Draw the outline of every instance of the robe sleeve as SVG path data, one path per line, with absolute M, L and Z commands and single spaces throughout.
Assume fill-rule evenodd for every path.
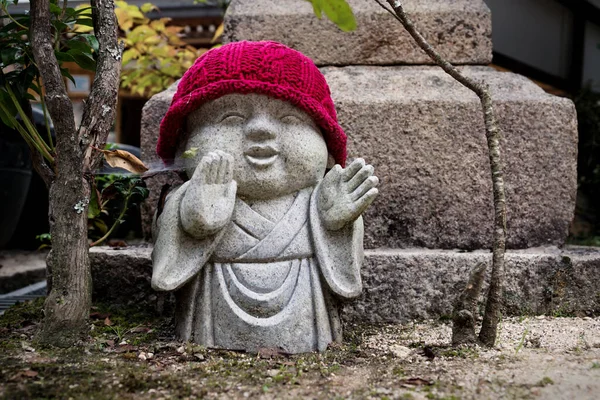
M 359 296 L 362 291 L 362 284 L 360 272 L 364 257 L 363 242 L 364 229 L 362 217 L 340 229 L 336 231 L 327 230 L 321 222 L 317 208 L 317 197 L 319 186 L 313 192 L 310 203 L 310 223 L 314 249 L 321 273 L 332 292 L 343 298 L 353 298 Z
M 156 238 L 152 255 L 153 268 L 152 279 L 152 286 L 155 290 L 164 291 L 172 291 L 180 288 L 198 274 L 213 253 L 225 230 L 223 229 L 215 235 L 202 239 L 193 238 L 183 230 L 179 215 L 180 203 L 190 182 L 188 181 L 171 193 L 167 198 L 161 215 L 155 218 L 153 225 L 154 237 Z

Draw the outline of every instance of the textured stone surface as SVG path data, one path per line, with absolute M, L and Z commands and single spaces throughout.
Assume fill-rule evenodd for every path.
M 476 96 L 435 67 L 328 67 L 322 69 L 331 87 L 340 122 L 349 137 L 349 157 L 361 156 L 374 166 L 381 181 L 379 197 L 365 215 L 365 247 L 414 247 L 475 249 L 489 247 L 491 242 L 492 198 L 487 148 L 479 102 Z M 496 110 L 503 136 L 508 212 L 508 247 L 519 248 L 564 243 L 573 214 L 576 189 L 576 158 L 577 138 L 575 110 L 572 101 L 549 95 L 523 76 L 498 72 L 485 67 L 463 67 L 469 75 L 490 82 Z M 158 134 L 158 111 L 144 123 L 142 143 L 144 156 L 151 153 Z M 152 98 L 152 110 L 166 110 L 171 98 L 163 94 Z M 161 187 L 149 182 L 155 198 Z M 146 210 L 153 210 L 155 199 L 146 201 Z
M 373 322 L 393 322 L 416 318 L 434 318 L 451 315 L 454 298 L 463 289 L 471 270 L 480 262 L 488 262 L 487 278 L 491 269 L 491 252 L 464 252 L 437 250 L 406 249 L 402 250 L 375 250 L 367 252 L 363 276 L 365 288 L 361 300 L 346 307 L 345 314 L 346 319 Z M 504 296 L 507 315 L 521 315 L 542 314 L 563 316 L 568 315 L 598 315 L 600 311 L 600 248 L 569 248 L 564 251 L 552 247 L 510 251 L 506 256 L 506 272 Z M 487 292 L 487 279 L 482 291 Z
M 156 292 L 151 287 L 152 264 L 150 258 L 152 246 L 144 247 L 111 248 L 106 246 L 90 247 L 90 258 L 93 286 L 93 301 L 101 301 L 116 305 L 147 307 L 161 314 L 166 310 L 173 310 L 174 300 L 172 294 Z
M 365 248 L 389 247 L 394 248 L 412 247 L 477 249 L 491 247 L 493 213 L 490 170 L 482 114 L 478 98 L 436 67 L 327 67 L 323 71 L 331 87 L 341 124 L 349 136 L 349 155 L 363 157 L 374 166 L 381 181 L 379 197 L 365 215 L 366 233 Z M 486 67 L 464 67 L 465 74 L 490 84 L 496 113 L 501 131 L 507 203 L 507 243 L 510 249 L 563 244 L 574 212 L 576 189 L 577 133 L 575 108 L 570 100 L 550 95 L 524 77 L 510 73 L 501 73 Z
M 142 113 L 140 139 L 141 152 L 142 160 L 147 164 L 153 166 L 162 166 L 162 162 L 156 153 L 156 146 L 159 134 L 160 122 L 168 110 L 173 96 L 177 89 L 178 81 L 171 85 L 168 89 L 153 96 L 146 103 L 143 108 Z M 172 185 L 178 185 L 183 182 L 179 175 L 173 171 L 165 171 L 144 179 L 149 190 L 149 195 L 145 202 L 141 205 L 142 225 L 144 235 L 148 241 L 151 239 L 151 225 L 156 205 L 158 202 L 162 187 L 166 184 Z
M 492 260 L 489 252 L 464 252 L 445 250 L 405 249 L 401 250 L 374 250 L 366 252 L 365 262 L 361 271 L 364 287 L 362 297 L 355 303 L 346 305 L 343 316 L 347 321 L 394 322 L 417 318 L 436 318 L 451 315 L 452 302 L 467 280 L 470 271 L 478 262 Z M 553 315 L 600 315 L 600 248 L 571 247 L 563 250 L 554 247 L 508 251 L 506 258 L 506 283 L 505 298 L 508 315 L 540 314 Z M 148 299 L 157 293 L 150 288 L 151 269 L 150 248 L 114 250 L 107 247 L 91 248 L 92 269 L 94 274 L 95 294 L 96 299 L 121 304 L 130 304 L 133 298 Z M 144 285 L 131 285 L 127 282 L 142 282 Z M 107 283 L 98 288 L 96 281 Z
M 432 64 L 430 58 L 416 46 L 401 24 L 372 0 L 349 0 L 357 19 L 357 31 L 343 32 L 327 19 L 317 20 L 309 2 L 294 0 L 234 0 L 228 10 L 225 19 L 225 42 L 245 40 L 274 40 L 285 44 L 300 51 L 310 57 L 319 65 L 363 65 Z M 491 24 L 491 13 L 482 0 L 407 0 L 403 2 L 407 12 L 414 20 L 418 28 L 435 48 L 450 61 L 456 64 L 489 64 L 492 59 Z

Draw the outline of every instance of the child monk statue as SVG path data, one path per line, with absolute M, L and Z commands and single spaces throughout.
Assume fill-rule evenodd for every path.
M 194 157 L 184 159 L 189 180 L 168 195 L 161 213 L 156 218 L 152 285 L 157 290 L 177 292 L 176 333 L 180 340 L 191 341 L 210 347 L 252 351 L 266 348 L 295 353 L 325 350 L 329 343 L 341 339 L 338 301 L 357 297 L 362 289 L 360 270 L 363 259 L 363 225 L 361 214 L 376 198 L 378 181 L 372 167 L 359 158 L 346 167 L 346 135 L 338 124 L 335 110 L 325 78 L 311 60 L 294 50 L 275 42 L 237 42 L 208 51 L 184 74 L 168 111 L 161 124 L 157 152 L 166 162 L 197 151 Z

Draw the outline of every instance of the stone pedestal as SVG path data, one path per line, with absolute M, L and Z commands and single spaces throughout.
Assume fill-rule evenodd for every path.
M 251 41 L 274 40 L 296 49 L 313 59 L 317 65 L 364 65 L 432 64 L 431 60 L 415 43 L 399 22 L 394 19 L 373 0 L 349 0 L 357 21 L 357 29 L 351 33 L 343 32 L 327 19 L 316 19 L 310 2 L 294 0 L 233 0 L 228 10 L 225 21 L 225 42 L 247 40 Z M 427 40 L 441 52 L 451 62 L 457 64 L 487 64 L 491 62 L 492 54 L 491 27 L 491 13 L 482 0 L 404 0 L 403 5 Z
M 343 316 L 346 321 L 374 323 L 404 322 L 408 320 L 447 317 L 452 313 L 452 303 L 457 293 L 463 288 L 471 270 L 481 261 L 491 262 L 491 253 L 487 251 L 463 252 L 451 250 L 419 249 L 378 249 L 366 251 L 362 274 L 364 287 L 362 296 L 356 301 L 349 303 L 345 306 Z M 571 247 L 567 248 L 547 247 L 508 251 L 506 257 L 506 286 L 504 292 L 505 314 L 513 316 L 539 314 L 558 316 L 574 315 L 587 316 L 600 315 L 600 248 Z M 150 285 L 152 272 L 151 247 L 116 249 L 101 246 L 90 249 L 95 301 L 142 307 L 159 310 L 172 308 L 173 300 L 170 294 L 153 292 Z

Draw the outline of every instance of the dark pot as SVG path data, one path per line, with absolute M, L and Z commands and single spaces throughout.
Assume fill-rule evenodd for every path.
M 14 232 L 18 224 L 29 189 L 32 175 L 30 154 L 28 146 L 17 133 L 0 123 L 0 248 L 4 247 L 10 239 Z

